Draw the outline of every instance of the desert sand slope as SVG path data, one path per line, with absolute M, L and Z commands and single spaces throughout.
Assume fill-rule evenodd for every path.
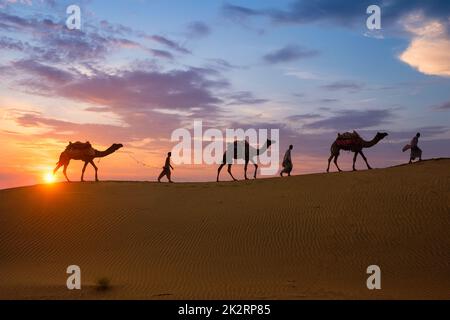
M 230 299 L 361 299 L 382 299 L 450 298 L 450 159 L 424 161 L 418 164 L 368 171 L 308 175 L 240 182 L 169 184 L 135 182 L 67 183 L 35 186 L 0 191 L 0 298 L 76 299 L 179 299 L 183 298 Z M 80 265 L 82 273 L 82 291 L 66 290 L 66 267 L 73 264 Z M 373 264 L 380 265 L 382 272 L 382 290 L 369 291 L 366 286 L 366 268 Z M 96 291 L 96 282 L 103 277 L 110 279 L 111 290 Z

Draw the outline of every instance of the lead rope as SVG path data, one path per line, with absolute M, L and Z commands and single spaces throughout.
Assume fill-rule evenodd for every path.
M 129 153 L 127 153 L 129 157 L 139 165 L 145 167 L 150 168 L 157 169 L 160 167 L 156 167 L 148 164 L 135 158 L 131 153 L 130 151 Z
M 154 166 L 149 165 L 146 163 L 137 159 L 129 153 L 132 153 L 130 152 L 126 152 L 129 157 L 139 165 L 144 167 L 151 168 L 159 168 Z M 102 158 L 100 158 L 97 160 L 97 164 L 99 164 Z

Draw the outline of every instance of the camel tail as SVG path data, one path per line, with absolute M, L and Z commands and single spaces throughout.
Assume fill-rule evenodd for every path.
M 60 161 L 59 160 L 56 164 L 56 166 L 53 171 L 53 174 L 55 174 L 62 165 Z
M 58 163 L 57 161 L 56 165 L 62 165 L 63 163 L 62 159 L 63 161 L 63 153 L 62 153 L 59 158 Z
M 55 174 L 58 170 L 60 167 L 64 165 L 63 156 L 63 154 L 61 154 L 59 159 L 54 170 L 53 169 L 53 174 Z

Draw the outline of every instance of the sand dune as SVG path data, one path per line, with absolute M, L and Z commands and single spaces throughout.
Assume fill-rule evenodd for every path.
M 67 183 L 0 190 L 0 298 L 83 299 L 223 299 L 409 299 L 450 299 L 450 159 L 427 161 L 414 165 L 367 171 L 308 175 L 240 182 L 167 184 L 136 182 Z M 68 291 L 65 286 L 67 265 L 78 264 L 82 271 L 82 291 Z M 366 267 L 372 264 L 380 265 L 382 272 L 382 290 L 369 291 L 366 287 Z M 100 292 L 96 288 L 96 282 L 103 276 L 111 280 L 112 289 Z

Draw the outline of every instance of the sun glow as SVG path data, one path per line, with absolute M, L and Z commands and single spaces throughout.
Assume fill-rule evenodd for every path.
M 50 172 L 44 175 L 44 179 L 45 183 L 46 183 L 50 184 L 55 182 L 56 181 L 56 177 L 55 177 L 52 172 L 51 174 Z

